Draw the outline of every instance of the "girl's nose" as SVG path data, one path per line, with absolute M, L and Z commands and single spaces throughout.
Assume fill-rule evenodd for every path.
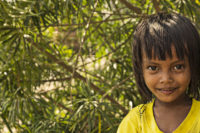
M 173 82 L 173 78 L 170 72 L 163 72 L 161 75 L 160 79 L 160 83 L 163 83 L 161 84 L 165 83 L 169 83 Z

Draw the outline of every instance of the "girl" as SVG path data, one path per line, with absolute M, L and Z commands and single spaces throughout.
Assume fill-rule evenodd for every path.
M 159 13 L 145 18 L 139 23 L 134 33 L 133 48 L 133 58 L 134 72 L 137 86 L 142 97 L 146 104 L 139 105 L 131 110 L 128 115 L 124 118 L 119 127 L 117 133 L 200 133 L 200 102 L 196 100 L 200 95 L 199 85 L 200 77 L 200 38 L 198 32 L 190 21 L 190 20 L 176 13 L 169 14 L 165 13 Z

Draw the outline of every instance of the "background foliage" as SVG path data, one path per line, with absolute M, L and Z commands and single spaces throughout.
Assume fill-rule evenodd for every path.
M 69 133 L 115 133 L 120 122 L 130 109 L 140 103 L 141 100 L 136 88 L 132 71 L 131 56 L 131 45 L 132 35 L 136 25 L 141 17 L 162 11 L 171 12 L 177 12 L 190 18 L 199 30 L 200 28 L 200 2 L 197 0 L 1 0 L 0 3 L 0 132 L 6 132 L 15 133 Z

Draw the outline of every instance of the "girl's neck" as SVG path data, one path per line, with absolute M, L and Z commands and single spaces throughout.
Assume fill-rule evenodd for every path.
M 155 100 L 154 107 L 155 108 L 167 108 L 171 109 L 176 108 L 182 106 L 191 106 L 192 102 L 192 99 L 186 95 L 184 96 L 183 96 L 174 101 L 169 103 L 160 101 L 160 100 L 156 98 Z
M 184 120 L 187 116 L 191 108 L 192 100 L 192 99 L 187 96 L 183 97 L 180 97 L 176 100 L 172 102 L 168 103 L 160 101 L 157 99 L 155 99 L 153 110 L 154 117 L 159 129 L 164 132 L 169 133 L 173 132 L 174 130 L 178 128 L 178 127 Z

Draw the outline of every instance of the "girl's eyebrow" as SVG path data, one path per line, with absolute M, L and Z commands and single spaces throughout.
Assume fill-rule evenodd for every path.
M 159 65 L 159 63 L 154 62 L 150 61 L 146 61 L 145 64 L 150 64 L 155 65 Z
M 155 60 L 151 61 L 153 60 L 146 60 L 145 64 L 149 64 L 158 65 L 160 64 L 156 62 L 159 61 L 163 61 L 164 62 L 166 60 L 159 60 L 153 61 Z M 183 59 L 179 59 L 174 61 L 170 64 L 174 65 L 173 64 L 181 63 L 185 63 L 185 60 Z

